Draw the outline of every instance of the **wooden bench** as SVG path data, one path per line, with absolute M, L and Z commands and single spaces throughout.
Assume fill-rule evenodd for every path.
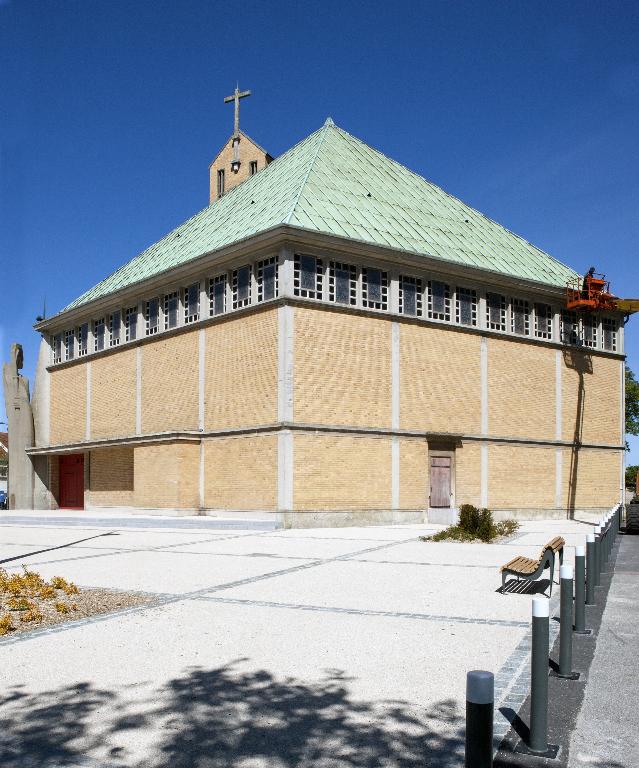
M 516 557 L 501 567 L 502 579 L 502 593 L 508 576 L 516 576 L 518 581 L 522 579 L 531 581 L 539 579 L 546 568 L 550 568 L 550 597 L 554 578 L 554 567 L 556 554 L 559 554 L 560 565 L 563 564 L 563 549 L 566 542 L 561 536 L 557 536 L 544 545 L 537 560 L 522 556 Z

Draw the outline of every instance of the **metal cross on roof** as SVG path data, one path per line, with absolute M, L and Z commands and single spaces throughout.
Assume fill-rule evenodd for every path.
M 234 113 L 234 132 L 233 136 L 236 137 L 239 135 L 239 111 L 240 107 L 239 103 L 240 99 L 251 95 L 251 90 L 240 92 L 237 84 L 233 95 L 228 96 L 224 98 L 224 103 L 235 102 Z

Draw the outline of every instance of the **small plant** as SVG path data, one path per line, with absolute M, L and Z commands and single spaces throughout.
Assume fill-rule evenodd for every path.
M 50 583 L 53 588 L 61 590 L 68 595 L 79 594 L 79 589 L 73 582 L 69 582 L 62 577 L 57 576 L 52 578 Z
M 25 623 L 30 622 L 38 622 L 42 621 L 43 617 L 41 613 L 36 606 L 28 611 L 21 613 L 20 620 Z
M 40 589 L 39 596 L 42 599 L 52 599 L 56 597 L 56 590 L 51 586 L 47 584 Z
M 29 610 L 35 607 L 35 604 L 23 596 L 15 597 L 17 596 L 11 596 L 6 602 L 7 608 L 12 611 L 24 611 Z
M 54 604 L 54 605 L 57 612 L 61 614 L 68 614 L 71 609 L 66 603 L 59 601 Z
M 10 614 L 4 614 L 0 619 L 0 636 L 6 635 L 13 630 L 12 621 Z
M 491 511 L 485 508 L 481 509 L 469 504 L 460 506 L 459 524 L 451 526 L 430 536 L 423 536 L 419 539 L 426 541 L 455 541 L 466 542 L 480 540 L 487 543 L 501 536 L 511 535 L 519 529 L 520 524 L 514 520 L 508 520 L 496 523 L 493 520 Z

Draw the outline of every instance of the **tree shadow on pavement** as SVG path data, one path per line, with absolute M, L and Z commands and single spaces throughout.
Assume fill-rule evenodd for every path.
M 16 690 L 0 701 L 0 764 L 5 768 L 18 768 L 30 763 L 40 766 L 75 763 L 101 755 L 100 766 L 133 766 L 137 768 L 254 768 L 270 766 L 281 768 L 411 768 L 458 766 L 463 764 L 464 734 L 462 717 L 454 700 L 443 700 L 426 709 L 400 701 L 365 702 L 351 698 L 348 678 L 338 671 L 329 671 L 321 681 L 306 682 L 291 678 L 278 678 L 266 671 L 245 671 L 239 661 L 214 669 L 193 668 L 149 695 L 145 701 L 126 702 L 123 697 L 92 687 L 89 683 L 35 695 Z M 136 732 L 152 743 L 143 759 L 128 748 L 137 741 Z

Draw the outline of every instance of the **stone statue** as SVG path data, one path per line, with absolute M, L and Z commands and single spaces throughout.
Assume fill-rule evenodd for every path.
M 12 344 L 11 349 L 10 362 L 3 364 L 3 378 L 5 405 L 7 416 L 9 439 L 9 470 L 8 483 L 9 509 L 33 509 L 33 487 L 34 481 L 32 461 L 24 450 L 34 445 L 34 425 L 31 405 L 28 379 L 20 373 L 23 367 L 23 350 L 21 344 Z

